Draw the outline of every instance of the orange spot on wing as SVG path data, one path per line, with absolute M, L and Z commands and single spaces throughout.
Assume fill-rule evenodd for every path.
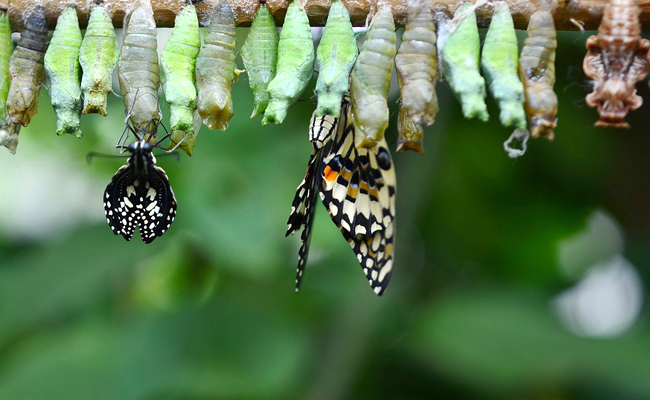
M 338 172 L 337 172 L 333 170 L 328 166 L 326 166 L 323 173 L 324 174 L 324 178 L 329 182 L 333 182 L 338 176 Z

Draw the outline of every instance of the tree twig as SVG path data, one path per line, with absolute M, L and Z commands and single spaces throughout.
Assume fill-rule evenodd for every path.
M 550 4 L 554 11 L 557 30 L 578 30 L 573 20 L 584 23 L 584 29 L 591 30 L 596 29 L 601 19 L 602 10 L 609 0 L 507 0 L 517 29 L 526 29 L 530 15 L 539 8 Z M 66 6 L 73 5 L 77 7 L 81 25 L 85 27 L 89 14 L 89 6 L 94 0 L 45 0 L 48 21 L 51 29 L 55 27 L 58 16 Z M 176 13 L 188 2 L 186 0 L 152 0 L 152 5 L 158 27 L 172 27 Z M 21 31 L 24 25 L 23 19 L 35 5 L 35 0 L 0 0 L 0 8 L 8 9 L 10 20 L 15 31 Z M 354 26 L 364 26 L 370 9 L 376 4 L 377 0 L 342 0 L 350 14 Z M 238 26 L 249 26 L 259 4 L 259 0 L 229 0 L 235 14 Z M 329 8 L 330 0 L 304 0 L 305 6 L 312 26 L 324 26 Z M 128 0 L 104 0 L 103 3 L 112 11 L 114 24 L 118 28 L 122 26 L 122 21 L 132 2 Z M 279 26 L 281 26 L 290 0 L 267 0 L 266 3 Z M 461 2 L 457 0 L 428 0 L 435 11 L 451 16 Z M 209 21 L 209 17 L 218 4 L 218 0 L 205 0 L 196 3 L 200 19 L 203 24 Z M 403 26 L 406 18 L 406 8 L 407 0 L 385 0 L 391 3 L 397 26 Z M 481 27 L 488 27 L 493 6 L 485 5 L 477 9 L 478 20 Z M 641 19 L 645 29 L 650 27 L 650 0 L 639 0 L 639 4 L 642 9 Z

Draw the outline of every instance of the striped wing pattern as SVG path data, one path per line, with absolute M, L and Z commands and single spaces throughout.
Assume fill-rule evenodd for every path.
M 352 248 L 373 290 L 379 295 L 383 294 L 390 280 L 393 262 L 396 179 L 391 157 L 384 139 L 379 142 L 376 150 L 360 149 L 355 148 L 355 128 L 352 122 L 350 102 L 345 97 L 339 121 L 313 116 L 309 139 L 320 138 L 320 148 L 312 141 L 315 149 L 310 159 L 307 173 L 297 190 L 289 220 L 288 235 L 304 226 L 297 275 L 297 291 L 304 271 L 314 210 L 316 190 L 332 219 Z

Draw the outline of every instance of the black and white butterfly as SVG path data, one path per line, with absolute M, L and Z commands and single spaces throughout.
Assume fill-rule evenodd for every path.
M 156 159 L 152 152 L 154 148 L 161 148 L 158 144 L 169 136 L 167 135 L 154 144 L 149 143 L 144 132 L 150 131 L 147 126 L 139 132 L 128 124 L 124 133 L 118 142 L 118 147 L 131 153 L 126 165 L 119 168 L 106 188 L 104 195 L 104 208 L 108 224 L 115 235 L 121 235 L 128 241 L 132 238 L 135 228 L 139 227 L 141 238 L 146 243 L 150 243 L 157 237 L 162 236 L 172 223 L 176 214 L 177 206 L 176 200 L 165 171 L 156 165 Z M 134 133 L 136 140 L 127 146 L 119 143 L 128 140 L 128 130 Z M 157 128 L 158 122 L 154 121 Z
M 371 287 L 376 294 L 382 295 L 389 283 L 392 272 L 394 252 L 394 231 L 396 180 L 394 167 L 385 139 L 379 140 L 376 151 L 355 147 L 356 130 L 351 117 L 351 107 L 349 96 L 344 96 L 339 119 L 329 115 L 312 117 L 310 128 L 310 139 L 314 148 L 309 160 L 306 174 L 296 191 L 288 223 L 287 236 L 303 228 L 296 280 L 296 292 L 300 286 L 306 264 L 317 196 L 321 199 L 331 218 L 351 247 Z

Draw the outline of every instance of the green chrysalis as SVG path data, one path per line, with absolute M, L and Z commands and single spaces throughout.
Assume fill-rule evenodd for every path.
M 402 105 L 400 105 L 398 116 L 397 129 L 398 127 L 397 152 L 402 152 L 405 150 L 412 150 L 422 155 L 424 152 L 423 147 L 423 129 L 420 123 L 417 123 L 411 116 L 409 111 Z
M 112 72 L 118 62 L 119 54 L 115 33 L 111 18 L 106 8 L 101 5 L 96 5 L 92 9 L 83 41 L 81 46 L 79 59 L 83 72 L 81 84 L 84 100 L 83 114 L 97 113 L 103 116 L 107 116 L 106 105 L 107 97 L 112 87 Z
M 9 63 L 10 58 L 13 52 L 14 48 L 11 36 L 12 32 L 9 19 L 5 12 L 1 12 L 0 15 L 0 125 L 4 125 L 8 117 L 7 112 L 6 102 L 9 91 L 10 84 Z
M 358 49 L 348 11 L 340 0 L 333 0 L 329 12 L 324 32 L 317 50 L 317 60 L 320 68 L 316 85 L 316 92 L 318 96 L 318 104 L 316 112 L 317 116 L 326 115 L 339 116 L 342 99 L 343 95 L 348 92 L 350 74 L 358 53 Z
M 519 74 L 525 88 L 526 100 L 525 108 L 530 126 L 530 132 L 533 138 L 544 137 L 550 140 L 554 140 L 554 129 L 556 125 L 556 117 L 558 105 L 558 99 L 553 89 L 555 81 L 555 51 L 557 46 L 556 33 L 552 14 L 547 10 L 539 10 L 530 17 L 527 35 L 521 53 L 519 65 Z
M 241 56 L 247 72 L 250 87 L 253 93 L 254 101 L 254 107 L 251 119 L 265 111 L 270 99 L 268 91 L 268 84 L 275 77 L 278 55 L 278 45 L 279 37 L 274 19 L 265 4 L 261 4 L 258 9 L 252 23 L 247 37 L 244 44 L 241 49 Z
M 78 21 L 76 9 L 72 7 L 66 7 L 57 20 L 57 24 L 44 59 L 46 76 L 49 83 L 49 89 L 51 100 L 57 119 L 56 135 L 71 134 L 79 138 L 83 136 L 80 127 L 80 117 L 82 105 L 80 84 L 81 78 L 81 68 L 79 62 L 79 51 L 82 41 L 82 36 Z
M 1 12 L 0 15 L 0 145 L 5 146 L 14 155 L 18 141 L 18 135 L 21 125 L 13 123 L 7 112 L 6 102 L 10 86 L 9 61 L 14 49 L 13 43 L 11 37 L 11 28 L 9 19 L 5 12 Z
M 126 110 L 132 123 L 138 131 L 147 129 L 148 140 L 154 143 L 157 138 L 155 128 L 161 117 L 158 98 L 158 89 L 160 85 L 160 72 L 158 60 L 156 32 L 156 26 L 150 0 L 135 0 L 129 13 L 125 16 L 123 34 L 123 39 L 120 57 L 118 64 L 118 76 Z
M 486 96 L 485 79 L 480 75 L 479 66 L 480 42 L 475 11 L 472 3 L 465 3 L 456 10 L 453 20 L 448 23 L 449 33 L 442 47 L 442 59 L 444 76 L 455 95 L 461 103 L 465 118 L 477 118 L 483 121 L 487 121 L 489 117 L 484 99 Z
M 162 52 L 160 61 L 161 69 L 161 78 L 163 90 L 170 109 L 170 122 L 172 133 L 170 148 L 176 146 L 180 141 L 180 147 L 190 156 L 196 140 L 196 134 L 193 122 L 194 112 L 196 108 L 196 95 L 194 71 L 196 63 L 196 58 L 199 53 L 200 41 L 199 24 L 195 6 L 190 4 L 186 6 L 177 14 L 171 35 Z
M 10 88 L 7 100 L 7 106 L 8 112 L 14 123 L 19 123 L 26 127 L 38 110 L 38 101 L 41 87 L 45 80 L 44 61 L 44 56 L 49 43 L 48 28 L 44 6 L 39 3 L 25 21 L 25 28 L 22 33 L 18 44 L 11 57 L 9 67 L 11 78 Z
M 218 8 L 211 20 L 209 29 L 196 62 L 196 75 L 198 91 L 198 109 L 205 125 L 210 129 L 226 130 L 230 120 L 234 114 L 231 90 L 238 75 L 236 71 L 236 36 L 234 15 L 227 0 L 221 0 Z
M 491 94 L 498 102 L 500 109 L 500 121 L 503 126 L 525 129 L 527 124 L 524 109 L 524 88 L 518 76 L 518 45 L 512 17 L 507 2 L 500 1 L 494 4 L 494 12 L 489 29 L 486 36 L 481 57 L 481 67 Z
M 355 137 L 355 144 L 357 148 L 374 148 L 383 137 L 389 121 L 389 111 L 387 101 L 393 64 L 393 59 L 396 53 L 395 44 L 396 39 L 394 22 L 390 3 L 380 3 L 368 30 L 366 38 L 353 69 L 350 80 L 350 92 L 353 122 L 357 130 Z
M 262 121 L 263 125 L 270 122 L 279 124 L 283 121 L 291 104 L 296 101 L 303 92 L 312 78 L 315 55 L 310 25 L 307 15 L 300 4 L 300 0 L 293 0 L 289 5 L 280 37 L 278 52 L 277 75 L 268 85 L 268 89 L 271 99 L 267 107 Z

